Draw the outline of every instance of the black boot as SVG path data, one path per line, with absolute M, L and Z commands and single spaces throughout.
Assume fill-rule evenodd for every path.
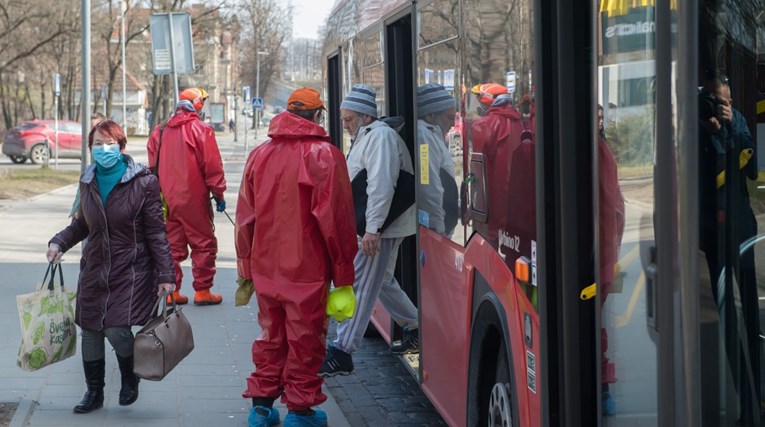
M 104 395 L 105 359 L 100 359 L 93 361 L 83 361 L 87 390 L 83 398 L 73 410 L 76 413 L 88 413 L 92 411 L 103 407 Z
M 136 401 L 139 395 L 138 388 L 139 378 L 134 373 L 134 357 L 132 355 L 128 357 L 123 357 L 117 356 L 119 366 L 121 374 L 121 389 L 119 395 L 119 405 L 124 406 L 130 405 Z

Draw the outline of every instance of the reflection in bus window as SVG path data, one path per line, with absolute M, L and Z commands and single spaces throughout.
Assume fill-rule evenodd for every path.
M 417 88 L 419 154 L 421 162 L 427 159 L 428 173 L 421 173 L 421 178 L 418 184 L 418 216 L 420 224 L 450 238 L 457 224 L 458 206 L 458 193 L 455 177 L 454 164 L 446 139 L 446 130 L 453 128 L 455 115 L 455 99 L 438 83 L 428 83 Z M 421 164 L 422 169 L 427 166 Z
M 427 177 L 421 175 L 418 188 L 421 203 L 418 213 L 418 220 L 421 225 L 428 227 L 462 245 L 465 241 L 464 227 L 459 227 L 458 219 L 461 202 L 458 189 L 464 180 L 461 153 L 462 128 L 456 114 L 459 96 L 454 87 L 459 78 L 457 67 L 457 44 L 453 40 L 433 44 L 418 51 L 418 84 L 417 97 L 419 118 L 418 122 L 419 160 L 421 171 L 425 171 L 424 165 L 428 165 L 428 169 L 433 168 Z M 434 95 L 428 91 L 438 89 L 437 93 L 442 102 L 435 106 L 429 104 L 430 97 Z M 436 111 L 431 108 L 439 108 L 447 103 L 446 94 L 451 100 L 451 109 Z M 454 0 L 447 0 L 442 7 L 448 7 Z M 434 197 L 437 192 L 440 202 Z M 427 114 L 423 114 L 423 106 Z M 434 145 L 436 141 L 440 141 L 438 145 Z
M 505 87 L 498 85 L 481 85 L 478 96 L 482 106 L 486 108 L 485 114 L 471 123 L 473 151 L 483 153 L 486 173 L 485 187 L 487 192 L 484 197 L 488 206 L 486 222 L 474 221 L 474 229 L 480 234 L 506 258 L 510 252 L 518 253 L 520 249 L 515 243 L 515 236 L 523 236 L 522 241 L 527 242 L 533 239 L 527 227 L 535 224 L 535 212 L 533 200 L 525 200 L 518 208 L 524 211 L 524 218 L 515 217 L 516 221 L 510 221 L 510 215 L 514 209 L 513 205 L 519 195 L 510 191 L 513 155 L 521 145 L 523 131 L 531 129 L 529 121 L 523 121 L 521 114 L 512 104 L 512 98 Z M 534 176 L 533 149 L 530 158 L 525 163 L 516 165 L 524 171 L 519 171 L 518 176 Z M 504 94 L 499 94 L 494 97 L 487 91 L 493 88 L 504 90 Z M 516 256 L 510 256 L 509 265 L 514 265 Z

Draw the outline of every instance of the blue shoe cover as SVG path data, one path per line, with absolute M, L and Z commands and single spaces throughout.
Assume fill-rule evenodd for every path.
M 283 427 L 327 427 L 327 413 L 319 409 L 314 409 L 315 414 L 312 416 L 300 416 L 291 412 L 286 415 L 284 420 Z
M 616 415 L 616 406 L 615 401 L 610 392 L 606 391 L 602 395 L 602 407 L 603 415 L 608 416 L 612 416 Z
M 279 424 L 280 420 L 279 413 L 276 408 L 269 408 L 262 406 L 256 406 L 251 409 L 248 419 L 248 427 L 270 427 Z M 268 415 L 266 416 L 261 415 L 256 409 L 260 409 L 268 413 Z

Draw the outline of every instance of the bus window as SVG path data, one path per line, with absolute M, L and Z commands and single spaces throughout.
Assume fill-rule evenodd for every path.
M 656 293 L 654 277 L 641 264 L 641 248 L 647 254 L 655 254 L 654 231 L 654 153 L 656 149 L 656 98 L 655 87 L 656 73 L 653 2 L 630 3 L 623 7 L 607 0 L 599 0 L 596 24 L 598 40 L 597 105 L 582 105 L 596 111 L 595 140 L 582 145 L 582 149 L 589 149 L 594 155 L 596 190 L 596 273 L 601 315 L 599 373 L 602 396 L 601 407 L 605 425 L 620 425 L 631 422 L 649 425 L 656 424 L 658 405 L 655 394 L 645 393 L 658 387 L 654 299 Z M 654 255 L 643 260 L 647 264 L 656 262 Z M 660 190 L 673 188 L 670 183 L 665 183 Z
M 762 36 L 765 26 L 761 18 L 762 3 L 754 0 L 742 0 L 734 3 L 699 8 L 698 39 L 698 135 L 699 247 L 701 256 L 699 262 L 699 291 L 701 295 L 701 373 L 702 424 L 711 426 L 762 425 L 761 387 L 762 363 L 761 300 L 759 286 L 762 281 L 762 216 L 765 211 L 765 194 L 760 177 L 757 150 L 761 136 L 759 121 L 763 87 L 759 84 L 758 63 L 765 52 Z
M 501 1 L 468 1 L 465 6 L 466 57 L 464 86 L 465 96 L 463 106 L 468 147 L 469 152 L 481 154 L 482 164 L 471 162 L 484 170 L 468 171 L 470 177 L 484 177 L 481 183 L 477 178 L 470 182 L 468 193 L 471 200 L 483 200 L 486 213 L 468 206 L 467 216 L 474 231 L 498 251 L 512 271 L 519 256 L 531 257 L 536 238 L 536 220 L 535 151 L 534 144 L 535 126 L 534 89 L 532 77 L 534 57 L 531 1 L 516 2 L 513 13 L 497 13 L 508 5 Z
M 457 103 L 454 96 L 456 64 L 456 56 L 453 42 L 449 42 L 421 50 L 418 55 L 418 86 L 417 90 L 419 159 L 420 177 L 418 184 L 418 220 L 421 225 L 451 239 L 460 244 L 464 243 L 464 233 L 458 225 L 459 199 L 458 187 L 462 180 L 462 164 L 460 154 L 455 144 L 449 144 L 454 138 L 459 139 L 460 131 L 455 120 Z
M 418 29 L 418 48 L 422 49 L 435 44 L 448 40 L 456 38 L 458 34 L 459 10 L 459 5 L 458 1 L 450 0 L 435 0 L 430 2 L 424 1 L 419 10 Z

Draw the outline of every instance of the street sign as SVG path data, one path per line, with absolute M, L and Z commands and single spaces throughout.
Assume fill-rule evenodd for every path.
M 159 13 L 150 15 L 150 24 L 153 66 L 153 71 L 155 75 L 173 74 L 172 59 L 173 53 L 175 61 L 175 73 L 180 74 L 188 74 L 196 72 L 193 51 L 193 44 L 190 15 L 185 12 L 179 13 Z M 172 22 L 172 36 L 171 33 L 171 20 Z
M 243 89 L 243 94 L 244 102 L 246 102 L 250 101 L 251 91 L 250 86 L 244 86 Z
M 516 88 L 516 72 L 514 71 L 509 71 L 507 72 L 506 73 L 506 85 L 508 93 L 512 94 L 515 92 Z
M 54 96 L 60 96 L 60 74 L 55 72 L 54 77 L 53 86 L 53 90 Z
M 264 108 L 263 103 L 263 99 L 261 98 L 252 98 L 252 108 L 255 110 L 261 110 Z

